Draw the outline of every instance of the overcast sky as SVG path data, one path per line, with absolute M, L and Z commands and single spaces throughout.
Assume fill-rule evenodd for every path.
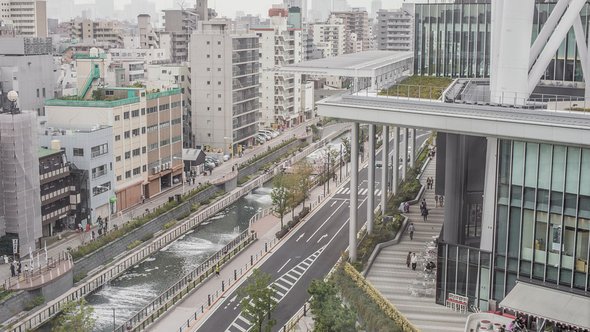
M 234 17 L 237 10 L 255 15 L 260 14 L 263 16 L 267 16 L 268 9 L 270 8 L 273 3 L 281 3 L 283 0 L 209 0 L 209 7 L 216 9 L 218 13 L 222 16 Z M 177 4 L 179 0 L 149 0 L 155 2 L 158 10 L 166 9 Z M 365 7 L 369 12 L 370 10 L 371 0 L 348 0 L 349 5 L 355 7 Z M 404 0 L 382 0 L 383 8 L 399 8 Z M 130 1 L 128 0 L 115 0 L 115 9 L 123 9 L 123 6 Z M 184 0 L 187 5 L 194 5 L 194 0 Z M 80 3 L 87 2 L 93 2 L 90 0 L 79 0 Z M 308 6 L 311 6 L 312 0 L 308 0 Z M 329 0 L 321 0 L 324 1 L 331 1 Z

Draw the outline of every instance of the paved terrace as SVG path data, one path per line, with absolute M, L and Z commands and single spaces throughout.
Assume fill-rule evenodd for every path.
M 567 144 L 576 144 L 587 145 L 590 140 L 590 112 L 544 110 L 540 109 L 531 110 L 497 106 L 458 104 L 425 99 L 410 99 L 402 97 L 378 96 L 374 93 L 361 95 L 339 95 L 317 102 L 319 115 L 366 123 L 387 123 L 402 127 L 420 128 L 445 132 L 470 135 L 508 138 L 517 140 L 522 139 Z
M 399 244 L 384 248 L 379 254 L 367 274 L 367 279 L 417 327 L 424 332 L 463 331 L 468 314 L 460 314 L 435 303 L 434 274 L 428 278 L 424 278 L 423 267 L 424 259 L 419 259 L 416 272 L 406 266 L 406 258 L 409 251 L 420 253 L 420 257 L 426 252 L 426 243 L 432 241 L 434 237 L 439 235 L 443 222 L 444 209 L 440 207 L 435 207 L 434 190 L 425 190 L 424 196 L 429 210 L 428 222 L 423 222 L 419 208 L 416 204 L 410 208 L 409 219 L 415 226 L 414 239 L 410 240 L 408 233 L 404 234 Z M 427 177 L 435 177 L 436 163 L 433 159 L 427 166 L 420 182 L 425 186 Z M 436 256 L 432 260 L 436 263 Z

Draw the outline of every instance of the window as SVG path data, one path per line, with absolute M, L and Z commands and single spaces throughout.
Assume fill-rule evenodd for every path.
M 157 142 L 155 143 L 149 144 L 148 149 L 148 151 L 150 151 L 154 150 L 158 148 L 158 144 Z
M 221 111 L 223 109 L 220 107 L 218 107 L 218 111 Z
M 165 146 L 169 144 L 169 140 L 167 139 L 165 139 L 161 141 L 160 144 L 161 148 L 163 146 Z
M 207 70 L 207 72 L 210 72 L 211 70 L 212 69 L 208 67 Z
M 126 152 L 125 153 L 125 159 L 130 159 L 131 157 L 131 153 L 132 152 L 128 151 Z
M 135 176 L 140 174 L 141 172 L 141 167 L 136 167 L 138 168 L 133 169 L 133 175 Z
M 206 44 L 209 45 L 210 45 L 210 41 L 207 41 Z
M 145 172 L 147 171 L 147 165 L 143 165 L 142 167 L 142 171 Z
M 135 158 L 135 156 L 139 156 L 140 154 L 140 148 L 136 148 L 138 149 L 134 149 L 132 152 L 132 154 Z
M 222 69 L 221 68 L 217 68 L 217 71 L 220 72 L 221 72 Z
M 220 86 L 221 85 L 221 81 L 218 81 L 218 85 Z
M 40 93 L 39 89 L 36 89 L 36 94 L 38 99 L 40 97 Z
M 219 53 L 218 55 L 218 59 L 221 59 L 221 55 Z
M 115 115 L 114 120 L 116 121 L 120 121 L 120 115 Z
M 94 158 L 105 154 L 108 153 L 108 145 L 109 144 L 105 143 L 91 148 L 91 154 L 92 158 Z
M 131 114 L 132 117 L 139 117 L 139 110 L 133 110 Z
M 121 139 L 120 136 L 121 135 L 116 135 L 115 137 L 115 141 L 119 141 Z
M 126 170 L 125 175 L 126 178 L 130 178 L 131 176 L 131 171 L 127 171 Z
M 181 140 L 181 136 L 176 136 L 172 137 L 172 143 L 179 142 Z
M 141 110 L 141 115 L 145 115 L 146 114 L 146 110 L 147 109 L 143 108 Z
M 44 88 L 42 88 L 42 94 L 45 99 L 46 96 L 46 89 Z
M 140 135 L 140 129 L 138 128 L 134 129 L 132 131 L 132 136 L 135 137 Z
M 144 134 L 146 133 L 146 127 L 142 127 L 141 130 L 143 135 Z
M 73 156 L 84 156 L 84 149 L 82 148 L 73 148 Z
M 160 123 L 160 129 L 166 128 L 170 126 L 170 122 L 164 122 Z
M 181 123 L 181 118 L 176 118 L 171 120 L 171 125 L 176 125 Z
M 129 114 L 130 116 L 129 112 L 124 112 L 123 115 L 124 115 L 124 119 L 129 119 Z
M 209 58 L 210 58 L 210 54 L 207 54 L 206 57 Z
M 217 98 L 221 98 L 221 94 L 216 95 L 219 97 Z
M 221 45 L 221 41 L 218 41 L 217 44 L 220 45 Z
M 147 131 L 148 133 L 150 132 L 157 131 L 158 127 L 157 123 L 156 125 L 151 125 L 147 127 Z
M 147 113 L 149 114 L 157 112 L 157 108 L 158 110 L 157 106 L 152 106 L 154 107 L 150 107 L 147 109 Z
M 103 176 L 107 174 L 107 164 L 106 164 L 99 166 L 92 169 L 92 178 L 94 179 Z
M 121 156 L 116 156 L 116 162 L 120 162 L 121 160 Z
M 111 183 L 109 182 L 107 182 L 100 185 L 96 186 L 92 188 L 93 196 L 95 196 L 108 191 L 111 189 Z
M 142 154 L 145 154 L 147 151 L 147 147 L 145 146 L 143 147 L 142 148 Z
M 124 134 L 124 138 L 126 139 L 130 138 L 130 131 L 125 131 Z
M 210 85 L 212 83 L 209 81 L 207 81 L 207 85 Z
M 117 176 L 116 180 L 117 178 L 117 181 L 121 181 L 122 180 L 122 176 Z

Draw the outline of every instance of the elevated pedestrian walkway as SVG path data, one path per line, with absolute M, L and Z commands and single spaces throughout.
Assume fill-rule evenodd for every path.
M 406 214 L 415 227 L 414 238 L 410 240 L 409 233 L 403 234 L 400 243 L 382 249 L 367 273 L 367 279 L 413 323 L 416 327 L 425 332 L 463 331 L 468 315 L 452 311 L 444 306 L 435 303 L 435 292 L 434 275 L 430 276 L 425 275 L 423 265 L 430 260 L 436 263 L 436 249 L 429 254 L 427 250 L 433 250 L 426 245 L 440 234 L 443 223 L 444 209 L 440 207 L 435 207 L 434 190 L 430 189 L 425 191 L 424 196 L 429 210 L 428 221 L 424 222 L 420 212 L 419 206 L 415 205 L 410 208 L 410 213 Z M 436 161 L 432 160 L 427 166 L 420 181 L 424 186 L 428 177 L 435 178 Z M 409 251 L 419 253 L 418 267 L 414 271 L 406 266 L 406 259 Z

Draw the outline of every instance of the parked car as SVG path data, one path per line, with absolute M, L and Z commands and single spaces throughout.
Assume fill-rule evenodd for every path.
M 263 133 L 271 135 L 272 138 L 276 138 L 279 134 L 279 133 L 273 130 L 269 129 L 265 129 L 267 128 L 259 130 L 259 132 L 263 132 Z
M 271 134 L 268 134 L 262 131 L 260 131 L 257 133 L 261 135 L 268 141 L 272 139 L 272 138 Z
M 255 137 L 256 141 L 260 144 L 263 144 L 267 141 L 266 140 L 265 136 L 258 134 Z
M 204 170 L 207 171 L 213 170 L 216 166 L 215 167 L 215 163 L 207 161 L 204 164 Z
M 214 157 L 210 156 L 206 156 L 205 160 L 212 163 L 216 166 L 219 166 L 221 163 L 222 162 L 218 159 Z

